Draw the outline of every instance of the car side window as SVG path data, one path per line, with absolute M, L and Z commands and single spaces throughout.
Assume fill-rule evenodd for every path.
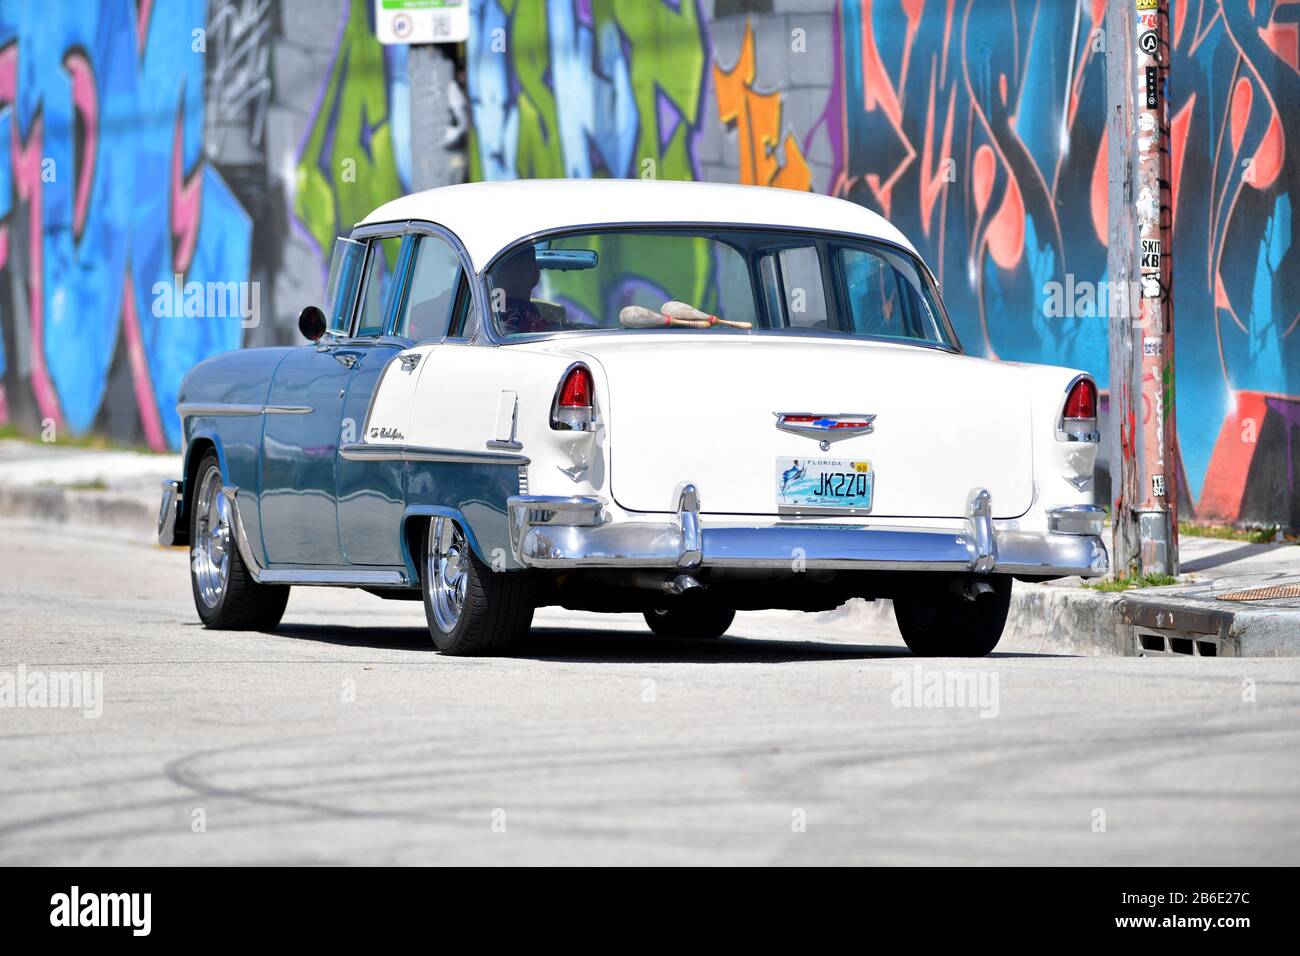
M 414 254 L 414 264 L 404 310 L 398 319 L 394 334 L 416 341 L 440 340 L 446 336 L 455 304 L 462 273 L 459 257 L 451 245 L 437 235 L 420 236 Z
M 365 243 L 341 237 L 335 240 L 325 298 L 329 330 L 346 336 L 351 321 L 356 292 L 367 247 Z
M 939 324 L 917 272 L 897 255 L 883 250 L 878 251 L 844 248 L 836 251 L 845 288 L 850 322 L 854 333 L 872 336 L 911 339 L 931 339 L 939 335 Z
M 400 236 L 377 238 L 371 241 L 360 305 L 353 335 L 357 337 L 374 337 L 383 334 L 390 299 L 396 287 L 397 269 L 402 240 Z
M 764 294 L 774 321 L 779 317 L 785 327 L 825 329 L 829 323 L 819 255 L 816 246 L 809 245 L 782 249 L 764 256 L 760 263 L 760 272 L 764 286 Z

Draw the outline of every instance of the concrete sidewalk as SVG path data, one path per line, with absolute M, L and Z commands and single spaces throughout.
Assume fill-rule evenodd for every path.
M 1074 577 L 1046 584 L 1016 584 L 1002 647 L 1085 655 L 1300 656 L 1300 546 L 1285 543 L 1253 545 L 1238 541 L 1184 536 L 1181 541 L 1182 575 L 1178 585 L 1110 593 L 1087 589 Z M 0 516 L 97 527 L 146 541 L 154 538 L 161 480 L 180 476 L 181 456 L 93 450 L 10 440 L 0 442 Z M 835 611 L 816 615 L 769 612 L 772 619 L 800 629 L 861 630 L 896 633 L 890 602 L 854 601 Z
M 0 516 L 115 529 L 134 538 L 155 539 L 161 480 L 180 477 L 181 456 L 177 454 L 156 455 L 127 451 L 97 450 L 18 440 L 0 440 Z

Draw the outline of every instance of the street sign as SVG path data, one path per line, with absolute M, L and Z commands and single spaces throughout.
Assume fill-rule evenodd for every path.
M 469 38 L 469 17 L 468 0 L 375 0 L 375 25 L 377 38 L 384 44 L 422 44 L 463 42 Z

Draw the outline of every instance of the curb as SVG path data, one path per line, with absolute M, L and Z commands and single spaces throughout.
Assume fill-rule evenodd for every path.
M 25 486 L 0 485 L 0 516 L 60 524 L 69 524 L 131 532 L 131 538 L 154 540 L 158 506 L 143 493 L 130 494 L 108 491 L 87 491 L 68 489 L 53 485 Z
M 1008 617 L 999 651 L 1008 652 L 1094 656 L 1275 657 L 1300 655 L 1300 608 L 1253 608 L 1168 593 L 1100 592 L 1081 587 L 1077 579 L 1051 584 L 1015 582 Z M 818 614 L 820 622 L 841 632 L 876 635 L 897 633 L 891 602 L 882 599 L 872 602 L 855 599 L 837 610 Z

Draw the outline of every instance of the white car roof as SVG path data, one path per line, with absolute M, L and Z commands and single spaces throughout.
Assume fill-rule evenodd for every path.
M 854 203 L 819 194 L 777 188 L 680 181 L 591 179 L 477 182 L 436 188 L 395 199 L 375 209 L 361 224 L 423 219 L 443 226 L 459 236 L 478 272 L 499 252 L 525 236 L 558 229 L 626 223 L 704 223 L 772 227 L 795 227 L 858 235 L 886 240 L 915 252 L 915 248 L 900 231 L 876 213 Z

